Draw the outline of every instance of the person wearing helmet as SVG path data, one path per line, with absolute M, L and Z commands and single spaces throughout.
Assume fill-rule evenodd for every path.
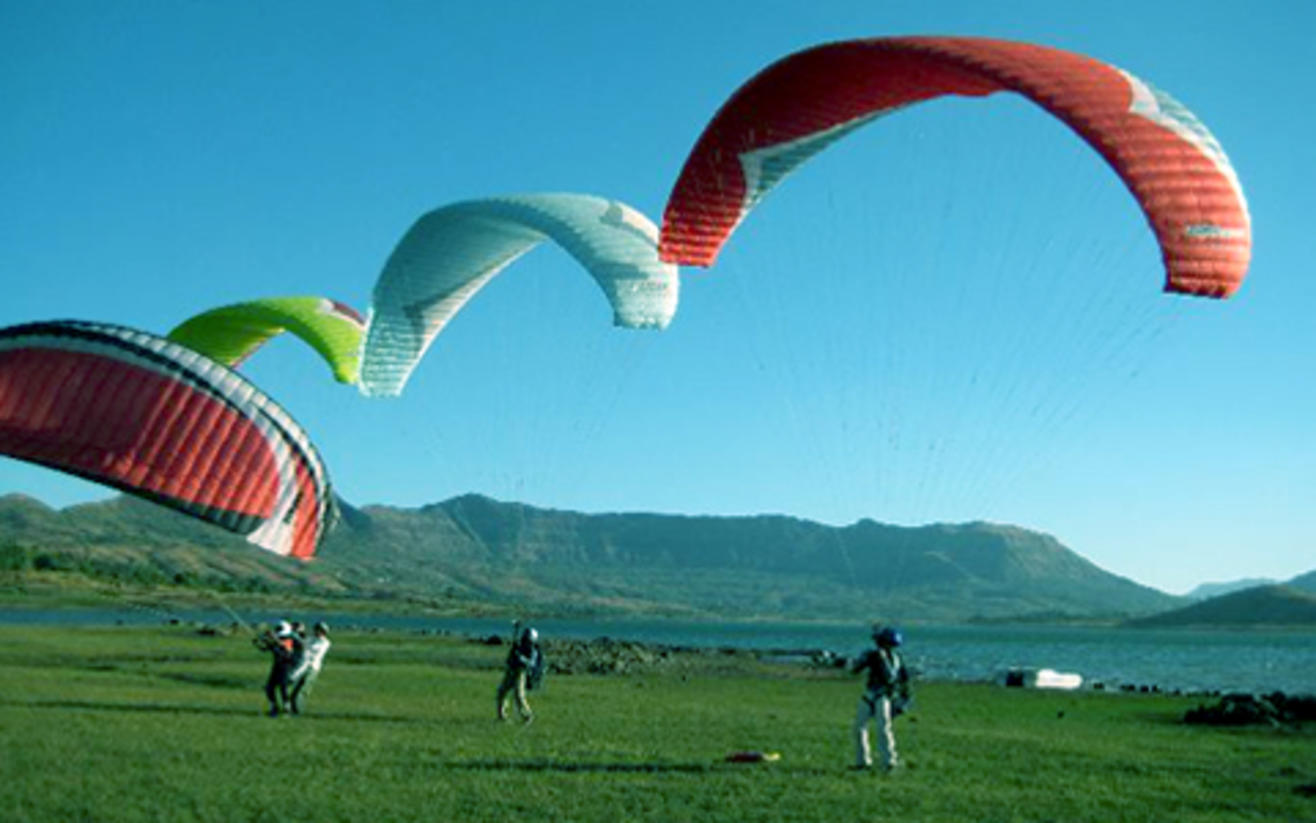
M 321 621 L 314 624 L 311 639 L 305 643 L 300 659 L 294 665 L 289 675 L 291 687 L 288 704 L 292 714 L 301 714 L 301 700 L 319 675 L 325 657 L 331 645 L 329 637 L 329 626 Z
M 869 740 L 868 726 L 870 721 L 874 721 L 881 766 L 888 773 L 897 767 L 898 761 L 892 720 L 901 712 L 909 697 L 909 675 L 898 649 L 903 643 L 902 635 L 897 629 L 874 624 L 871 631 L 875 647 L 865 652 L 851 666 L 853 672 L 867 671 L 866 689 L 858 704 L 853 728 L 856 750 L 856 769 L 870 769 L 873 764 Z
M 526 694 L 529 680 L 542 674 L 543 656 L 538 644 L 538 632 L 530 626 L 521 631 L 519 621 L 514 627 L 514 641 L 506 659 L 504 675 L 497 689 L 496 700 L 497 717 L 500 721 L 508 719 L 507 702 L 509 696 L 513 697 L 519 715 L 524 724 L 533 721 L 533 714 L 527 701 Z
M 281 620 L 274 629 L 267 629 L 252 640 L 253 644 L 259 649 L 271 654 L 271 667 L 264 689 L 269 705 L 268 713 L 270 717 L 277 717 L 288 703 L 288 692 L 289 676 L 295 660 L 300 653 L 300 641 L 295 632 L 291 623 L 286 620 Z

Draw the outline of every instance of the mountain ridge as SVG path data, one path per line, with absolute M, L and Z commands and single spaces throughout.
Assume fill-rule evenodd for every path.
M 934 622 L 1031 616 L 1072 619 L 1115 619 L 1152 613 L 1180 605 L 1180 599 L 1103 570 L 1048 535 L 1011 525 L 980 522 L 903 527 L 864 519 L 839 528 L 787 515 L 679 515 L 639 512 L 594 514 L 538 507 L 469 494 L 411 509 L 380 505 L 357 507 L 343 502 L 341 524 L 326 538 L 316 562 L 305 566 L 252 548 L 237 537 L 128 496 L 56 510 L 25 496 L 0 496 L 0 541 L 23 548 L 17 562 L 75 569 L 95 574 L 225 585 L 260 590 L 314 590 L 355 597 L 398 597 L 437 602 L 476 602 L 514 609 L 569 612 L 610 611 L 692 617 L 782 617 L 806 619 L 866 619 L 873 616 Z
M 1224 592 L 1208 598 L 1170 595 L 1101 569 L 1050 535 L 1013 525 L 979 522 L 902 527 L 864 519 L 838 528 L 782 513 L 728 516 L 629 512 L 587 513 L 502 501 L 472 493 L 413 508 L 378 505 L 356 507 L 341 501 L 341 520 L 310 565 L 260 551 L 238 537 L 129 495 L 56 509 L 27 494 L 0 494 L 0 572 L 74 572 L 113 584 L 180 585 L 235 591 L 411 602 L 433 607 L 548 613 L 603 613 L 705 618 L 867 619 L 876 616 L 915 622 L 1099 620 L 1133 626 L 1310 624 L 1304 596 L 1316 596 L 1316 569 L 1280 584 L 1246 587 L 1247 580 L 1197 587 Z
M 1199 584 L 1185 594 L 1185 597 L 1194 600 L 1203 600 L 1258 586 L 1278 585 L 1281 581 L 1272 578 L 1262 577 L 1248 577 L 1227 581 L 1218 581 L 1206 582 Z
M 1214 627 L 1255 626 L 1316 626 L 1316 595 L 1290 585 L 1266 584 L 1227 593 L 1165 612 L 1128 621 L 1129 626 L 1144 628 Z

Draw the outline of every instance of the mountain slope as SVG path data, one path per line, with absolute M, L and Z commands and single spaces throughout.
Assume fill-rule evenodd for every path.
M 1316 595 L 1285 585 L 1265 585 L 1223 595 L 1164 613 L 1129 621 L 1129 626 L 1144 627 L 1221 626 L 1265 625 L 1284 626 L 1316 626 Z
M 0 495 L 0 554 L 5 558 L 2 567 L 82 573 L 94 577 L 145 584 L 176 583 L 207 585 L 230 590 L 269 591 L 314 588 L 326 594 L 348 593 L 350 589 L 319 569 L 257 549 L 235 535 L 144 500 L 128 496 L 56 510 L 23 494 Z
M 542 509 L 469 495 L 410 511 L 378 506 L 350 510 L 321 553 L 338 564 L 367 566 L 386 562 L 392 577 L 515 602 L 541 602 L 560 607 L 616 604 L 680 614 L 780 615 L 847 618 L 878 613 L 908 619 L 953 620 L 1044 612 L 1072 615 L 1149 613 L 1178 603 L 1177 599 L 1103 571 L 1048 536 L 1013 527 L 981 523 L 904 528 L 863 521 L 841 529 L 786 516 L 702 517 L 648 514 L 586 514 Z
M 1300 575 L 1284 584 L 1316 595 L 1316 570 Z
M 644 514 L 591 514 L 543 509 L 468 495 L 415 509 L 343 506 L 343 518 L 309 567 L 253 548 L 234 536 L 127 496 L 56 512 L 26 497 L 0 497 L 0 541 L 75 558 L 76 567 L 129 569 L 154 568 L 163 576 L 216 584 L 232 579 L 272 588 L 307 587 L 366 596 L 394 596 L 493 603 L 516 609 L 638 612 L 686 616 L 772 617 L 949 621 L 1029 615 L 1086 617 L 1148 614 L 1177 605 L 1181 600 L 1103 571 L 1049 536 L 1012 526 L 978 523 L 903 528 L 863 520 L 842 529 L 781 515 L 726 517 Z
M 1222 582 L 1211 582 L 1200 584 L 1184 595 L 1187 598 L 1194 600 L 1203 600 L 1259 586 L 1274 585 L 1280 582 L 1270 578 L 1244 578 L 1237 580 Z

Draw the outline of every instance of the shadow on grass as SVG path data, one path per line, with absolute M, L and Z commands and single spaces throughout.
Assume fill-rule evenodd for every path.
M 437 764 L 442 768 L 455 770 L 584 773 L 705 773 L 724 770 L 728 765 L 721 763 L 602 762 L 541 759 L 519 760 L 494 759 L 474 759 L 476 760 L 447 761 Z
M 247 717 L 265 717 L 263 708 L 243 708 L 186 704 L 150 703 L 121 703 L 98 701 L 64 700 L 46 700 L 24 701 L 0 700 L 0 706 L 34 709 L 113 711 L 164 714 L 190 714 Z M 302 722 L 334 720 L 366 721 L 394 723 L 412 723 L 423 722 L 422 718 L 407 716 L 371 714 L 346 712 L 312 712 L 299 715 L 283 714 L 281 718 Z

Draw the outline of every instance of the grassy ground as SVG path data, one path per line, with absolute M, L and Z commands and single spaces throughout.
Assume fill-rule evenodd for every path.
M 915 712 L 897 722 L 906 769 L 891 776 L 850 771 L 849 725 L 860 685 L 841 672 L 762 664 L 744 656 L 694 655 L 671 658 L 624 675 L 550 675 L 545 692 L 531 694 L 538 716 L 531 726 L 493 721 L 493 697 L 502 651 L 454 638 L 405 634 L 340 632 L 304 717 L 273 720 L 262 716 L 264 661 L 241 636 L 210 637 L 182 626 L 145 629 L 0 628 L 0 818 L 16 821 L 336 821 L 605 820 L 1198 821 L 1315 820 L 1316 800 L 1294 790 L 1316 782 L 1316 734 L 1313 730 L 1221 729 L 1186 726 L 1178 719 L 1198 700 L 1158 695 L 1062 694 L 947 683 L 917 684 Z M 777 763 L 741 765 L 722 762 L 726 753 L 747 748 L 782 752 Z

